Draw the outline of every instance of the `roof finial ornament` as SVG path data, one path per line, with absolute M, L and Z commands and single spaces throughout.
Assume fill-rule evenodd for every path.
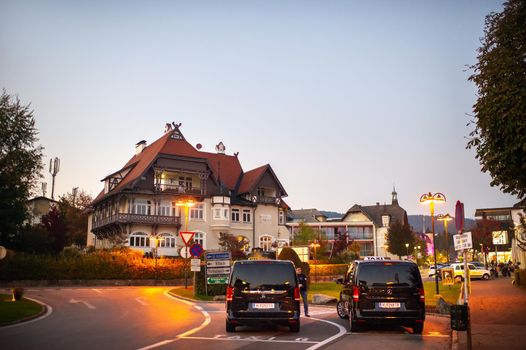
M 217 153 L 220 154 L 225 154 L 225 152 L 226 148 L 224 144 L 220 141 L 216 146 L 215 148 Z
M 235 152 L 234 155 L 237 159 L 237 156 L 238 158 L 239 152 Z
M 396 192 L 394 184 L 393 184 L 392 201 L 392 205 L 398 205 L 397 192 Z
M 173 122 L 172 121 L 172 126 L 173 124 L 174 129 L 178 129 L 182 124 L 182 123 L 175 124 L 177 123 Z
M 172 125 L 170 123 L 166 123 L 165 126 L 164 132 L 166 133 L 172 130 Z

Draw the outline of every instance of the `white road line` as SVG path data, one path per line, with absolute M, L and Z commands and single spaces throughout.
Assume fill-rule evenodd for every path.
M 281 343 L 304 343 L 317 344 L 317 341 L 289 340 L 267 339 L 259 339 L 255 337 L 250 337 L 244 338 L 233 336 L 228 337 L 224 336 L 225 337 L 180 337 L 184 339 L 203 340 L 212 340 L 233 341 L 237 341 L 258 342 Z
M 96 307 L 89 303 L 85 301 L 82 300 L 78 300 L 73 298 L 71 299 L 70 299 L 69 303 L 81 303 L 83 304 L 90 309 L 96 309 Z
M 164 295 L 179 302 L 182 302 L 195 308 L 201 312 L 205 318 L 205 319 L 201 325 L 181 334 L 177 335 L 176 338 L 166 340 L 137 349 L 139 350 L 147 350 L 162 346 L 173 342 L 197 332 L 202 329 L 206 327 L 211 321 L 210 315 L 199 306 L 192 302 L 187 301 L 176 297 L 170 294 L 168 289 L 164 291 Z
M 100 294 L 104 294 L 103 293 L 100 289 L 91 289 L 94 291 Z
M 344 327 L 336 323 L 327 320 L 311 317 L 310 319 L 316 320 L 330 324 L 338 328 L 339 332 L 336 334 L 306 349 L 307 350 L 314 350 L 319 348 L 331 342 L 336 339 L 345 335 L 346 335 L 347 331 Z
M 53 308 L 49 305 L 39 300 L 27 297 L 24 297 L 24 298 L 35 302 L 38 303 L 46 308 L 46 312 L 42 315 L 36 318 L 32 319 L 31 320 L 18 323 L 11 325 L 3 326 L 2 329 L 4 329 L 16 327 L 26 325 L 30 323 L 36 322 L 41 320 L 51 315 L 53 311 Z
M 143 300 L 145 298 L 143 297 L 137 297 L 135 300 L 143 306 L 147 306 L 150 305 Z

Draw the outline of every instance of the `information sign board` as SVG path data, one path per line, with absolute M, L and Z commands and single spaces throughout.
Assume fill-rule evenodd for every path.
M 453 236 L 455 249 L 457 251 L 473 248 L 471 232 L 466 232 L 462 234 L 458 234 Z

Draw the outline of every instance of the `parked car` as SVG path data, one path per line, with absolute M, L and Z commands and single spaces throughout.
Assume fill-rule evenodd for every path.
M 470 279 L 481 279 L 488 280 L 490 277 L 490 271 L 486 269 L 478 268 L 472 263 L 468 263 Z M 455 263 L 450 265 L 452 269 L 453 267 L 454 273 L 454 279 L 458 282 L 463 281 L 464 277 L 464 263 Z
M 478 269 L 486 269 L 486 267 L 484 263 L 477 261 L 473 261 L 469 263 L 473 265 Z
M 381 261 L 367 260 L 369 261 L 355 261 L 350 265 L 344 278 L 339 279 L 337 283 L 343 284 L 337 308 L 340 317 L 348 318 L 351 332 L 358 331 L 360 327 L 370 323 L 390 323 L 412 327 L 415 334 L 419 334 L 423 332 L 425 317 L 425 297 L 423 284 L 418 267 L 414 262 L 408 261 L 389 260 Z
M 450 265 L 444 264 L 437 264 L 438 276 L 440 280 L 441 276 L 441 272 L 440 272 L 443 267 L 447 267 Z M 434 277 L 435 275 L 435 266 L 436 265 L 432 264 L 429 269 L 429 277 Z
M 293 263 L 289 261 L 269 260 L 244 260 L 237 261 L 233 264 L 226 291 L 226 332 L 235 332 L 236 326 L 246 325 L 259 326 L 264 324 L 283 325 L 289 326 L 292 332 L 300 332 L 300 294 L 299 285 Z

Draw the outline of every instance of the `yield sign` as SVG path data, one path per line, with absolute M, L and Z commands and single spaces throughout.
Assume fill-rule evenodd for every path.
M 182 231 L 181 230 L 180 235 L 185 245 L 188 246 L 190 241 L 191 241 L 195 233 L 196 232 L 188 232 Z

